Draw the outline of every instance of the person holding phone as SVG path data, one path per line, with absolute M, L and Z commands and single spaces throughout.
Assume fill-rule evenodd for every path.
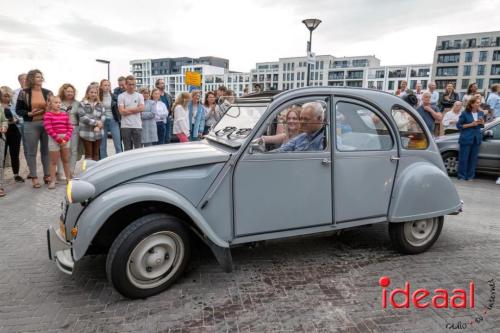
M 458 179 L 471 181 L 475 176 L 475 172 L 479 150 L 482 140 L 481 128 L 484 127 L 484 113 L 480 110 L 481 98 L 477 97 L 472 97 L 468 102 L 464 112 L 460 115 L 457 123 L 457 127 L 460 132 L 459 143 L 460 147 L 459 156 Z

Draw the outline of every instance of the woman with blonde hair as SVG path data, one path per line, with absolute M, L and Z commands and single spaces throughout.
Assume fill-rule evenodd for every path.
M 286 111 L 283 122 L 278 124 L 277 127 L 276 135 L 266 136 L 261 137 L 264 143 L 275 144 L 281 145 L 286 143 L 301 133 L 300 128 L 300 114 L 303 108 L 299 106 L 294 106 Z
M 19 160 L 21 141 L 22 136 L 17 124 L 19 123 L 19 119 L 11 107 L 11 99 L 13 95 L 13 92 L 11 88 L 3 85 L 0 89 L 0 105 L 3 109 L 8 122 L 8 128 L 5 134 L 5 150 L 3 158 L 5 159 L 7 151 L 8 149 L 11 160 L 11 165 L 14 176 L 15 182 L 24 182 L 24 179 L 19 175 L 20 165 L 20 158 Z
M 78 111 L 79 119 L 79 134 L 84 146 L 85 154 L 85 159 L 92 159 L 98 162 L 99 158 L 100 143 L 102 138 L 102 129 L 104 125 L 105 118 L 104 109 L 99 99 L 98 88 L 92 85 L 89 85 L 86 91 L 84 99 L 81 103 Z
M 68 114 L 73 130 L 71 135 L 70 144 L 70 160 L 69 164 L 71 173 L 73 174 L 76 163 L 76 161 L 80 159 L 83 154 L 83 147 L 80 141 L 79 136 L 79 121 L 78 110 L 80 106 L 80 102 L 76 100 L 76 95 L 77 93 L 75 88 L 71 83 L 66 83 L 61 86 L 59 90 L 58 95 L 61 101 L 61 110 Z
M 188 104 L 191 99 L 191 95 L 187 92 L 182 92 L 176 99 L 173 107 L 174 113 L 174 119 L 173 132 L 178 138 L 180 142 L 189 142 L 190 131 L 189 126 L 189 119 Z

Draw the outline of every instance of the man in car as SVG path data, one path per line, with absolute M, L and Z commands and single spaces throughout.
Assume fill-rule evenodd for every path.
M 312 151 L 324 151 L 325 141 L 324 114 L 323 106 L 318 102 L 311 102 L 303 105 L 301 114 L 300 115 L 300 127 L 303 133 L 290 140 L 290 141 L 277 149 L 273 150 L 273 152 Z

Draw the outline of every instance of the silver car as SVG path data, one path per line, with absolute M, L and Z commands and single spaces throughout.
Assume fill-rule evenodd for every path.
M 379 91 L 351 88 L 311 87 L 287 91 L 274 96 L 258 95 L 237 100 L 202 141 L 158 146 L 121 153 L 98 162 L 85 162 L 80 175 L 68 185 L 58 226 L 47 229 L 49 256 L 63 272 L 72 273 L 76 262 L 86 255 L 100 253 L 107 254 L 106 270 L 108 279 L 120 293 L 130 298 L 143 298 L 162 292 L 181 275 L 188 264 L 193 240 L 198 239 L 206 243 L 223 269 L 229 272 L 232 268 L 231 248 L 253 242 L 307 235 L 336 232 L 342 229 L 386 222 L 394 247 L 402 253 L 415 254 L 428 250 L 439 237 L 445 215 L 458 213 L 461 209 L 461 201 L 445 170 L 440 154 L 423 121 L 412 107 L 397 97 Z
M 477 171 L 480 172 L 490 173 L 500 175 L 500 118 L 496 118 L 493 122 L 486 124 L 482 131 L 483 135 L 483 141 L 480 146 L 477 164 Z M 453 134 L 436 138 L 435 141 L 442 156 L 447 173 L 451 176 L 456 176 L 458 171 L 458 165 L 459 143 L 458 145 L 459 134 Z

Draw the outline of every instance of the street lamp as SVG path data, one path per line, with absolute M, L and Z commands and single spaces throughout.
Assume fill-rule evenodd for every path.
M 109 60 L 97 59 L 96 58 L 96 62 L 107 64 L 108 80 L 109 82 L 110 80 L 110 62 Z
M 319 25 L 322 21 L 318 19 L 306 19 L 302 21 L 310 32 L 310 37 L 309 41 L 307 45 L 307 49 L 308 59 L 310 56 L 312 40 L 312 33 Z M 310 72 L 311 64 L 309 63 L 309 59 L 308 60 L 307 73 L 307 78 L 306 85 L 309 86 L 310 80 Z

